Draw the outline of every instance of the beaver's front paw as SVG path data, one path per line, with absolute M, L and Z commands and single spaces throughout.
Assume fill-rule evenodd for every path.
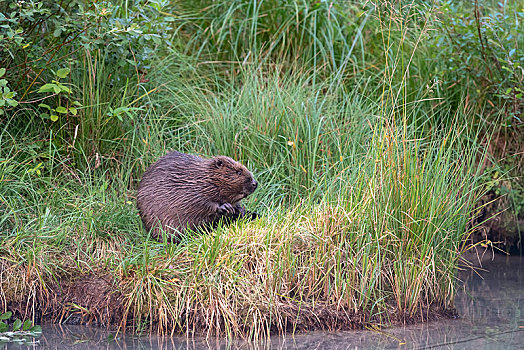
M 225 203 L 219 206 L 217 211 L 219 214 L 226 215 L 232 215 L 236 213 L 237 209 L 230 203 Z

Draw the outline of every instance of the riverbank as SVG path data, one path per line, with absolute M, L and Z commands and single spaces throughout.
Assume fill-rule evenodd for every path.
M 174 119 L 169 113 L 160 116 L 151 108 L 140 123 L 131 124 L 115 152 L 77 160 L 69 144 L 60 149 L 58 136 L 44 139 L 14 133 L 17 129 L 8 123 L 0 134 L 2 205 L 2 232 L 0 285 L 5 307 L 20 312 L 23 319 L 43 317 L 58 322 L 88 322 L 162 334 L 178 333 L 238 336 L 254 339 L 288 331 L 311 329 L 343 329 L 421 321 L 448 314 L 456 291 L 455 274 L 460 254 L 466 248 L 468 235 L 476 228 L 468 224 L 475 215 L 483 181 L 476 161 L 486 153 L 475 141 L 464 143 L 465 130 L 447 129 L 428 138 L 417 138 L 418 128 L 384 123 L 385 117 L 395 120 L 396 110 L 385 99 L 381 106 L 328 80 L 323 86 L 307 84 L 308 76 L 261 75 L 248 71 L 236 84 L 216 95 L 187 84 L 158 92 L 159 102 L 175 98 L 185 120 Z M 260 219 L 200 235 L 188 235 L 178 245 L 152 240 L 144 230 L 137 213 L 135 196 L 138 180 L 146 167 L 170 148 L 207 156 L 222 154 L 234 157 L 251 169 L 260 186 L 246 201 L 246 208 L 262 214 Z M 421 112 L 417 104 L 405 109 L 406 114 Z M 319 96 L 322 86 L 333 92 Z
M 93 346 L 102 346 L 109 349 L 140 349 L 146 347 L 163 349 L 167 347 L 182 349 L 207 349 L 211 347 L 226 347 L 234 349 L 254 348 L 295 349 L 323 348 L 336 349 L 347 349 L 348 344 L 364 349 L 388 349 L 400 346 L 411 348 L 424 348 L 448 346 L 459 346 L 465 349 L 476 349 L 481 348 L 500 349 L 517 348 L 521 344 L 522 322 L 521 300 L 522 296 L 522 271 L 524 262 L 521 257 L 505 257 L 500 255 L 495 257 L 495 262 L 490 258 L 483 262 L 484 271 L 462 270 L 458 276 L 466 284 L 457 291 L 456 306 L 460 316 L 454 320 L 446 319 L 440 321 L 378 330 L 353 330 L 349 332 L 311 332 L 284 336 L 276 335 L 266 340 L 256 343 L 235 339 L 231 340 L 200 337 L 191 338 L 181 337 L 135 336 L 107 331 L 103 328 L 79 326 L 43 325 L 43 334 L 38 339 L 40 346 L 54 347 L 58 344 L 88 349 Z
M 2 290 L 8 309 L 23 318 L 44 322 L 95 325 L 114 329 L 165 334 L 240 336 L 255 338 L 276 334 L 314 330 L 343 330 L 406 324 L 457 316 L 456 312 L 435 299 L 429 306 L 421 297 L 436 285 L 421 286 L 425 281 L 418 278 L 409 281 L 396 276 L 397 283 L 418 283 L 418 299 L 410 311 L 400 308 L 388 290 L 396 287 L 385 283 L 396 277 L 388 274 L 385 266 L 392 265 L 391 257 L 383 257 L 383 266 L 370 266 L 368 272 L 359 262 L 379 257 L 360 254 L 353 247 L 348 254 L 341 251 L 348 249 L 346 245 L 337 247 L 331 241 L 334 237 L 315 238 L 302 235 L 279 236 L 280 232 L 264 237 L 229 234 L 222 238 L 205 237 L 196 239 L 201 250 L 195 250 L 195 243 L 171 253 L 172 247 L 150 241 L 146 242 L 149 264 L 129 266 L 124 274 L 111 275 L 99 265 L 83 271 L 74 268 L 58 280 L 43 279 L 44 284 L 38 285 L 38 271 L 35 267 L 28 276 L 27 270 L 18 272 L 8 268 L 2 271 Z M 136 258 L 116 249 L 111 249 L 112 259 Z M 421 271 L 427 268 L 422 261 L 411 261 L 411 267 Z M 386 242 L 387 238 L 381 241 L 385 249 L 394 248 Z M 389 300 L 374 300 L 389 295 Z M 66 266 L 57 266 L 57 271 L 64 270 Z M 6 283 L 7 273 L 12 279 Z M 295 251 L 287 256 L 286 250 Z M 427 265 L 436 261 L 426 260 Z M 346 270 L 353 263 L 352 271 Z M 363 309 L 373 303 L 371 308 Z M 297 263 L 293 259 L 303 260 Z M 433 281 L 440 284 L 444 281 Z
M 55 203 L 38 235 L 31 230 L 11 235 L 2 247 L 1 289 L 5 307 L 25 318 L 118 327 L 139 332 L 200 334 L 238 336 L 255 339 L 277 333 L 316 329 L 359 329 L 366 326 L 409 323 L 456 315 L 452 312 L 455 289 L 455 275 L 464 229 L 474 197 L 463 192 L 465 188 L 475 188 L 475 178 L 440 151 L 440 157 L 414 158 L 415 152 L 409 152 L 400 157 L 406 161 L 397 167 L 386 158 L 369 161 L 369 168 L 362 167 L 351 187 L 336 187 L 336 199 L 327 195 L 319 204 L 309 202 L 290 208 L 281 207 L 265 213 L 260 219 L 200 235 L 189 235 L 178 245 L 153 241 L 143 231 L 133 203 L 122 202 L 118 191 L 101 190 L 98 195 L 105 196 L 105 204 L 77 196 L 77 205 L 61 191 L 41 202 L 46 208 L 59 197 L 64 205 L 61 213 Z M 410 170 L 419 176 L 402 176 L 400 184 L 398 174 Z M 448 181 L 469 184 L 459 188 L 450 185 Z

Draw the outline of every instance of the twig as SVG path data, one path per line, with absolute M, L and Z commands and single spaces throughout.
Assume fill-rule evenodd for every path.
M 489 66 L 489 62 L 487 61 L 486 54 L 486 49 L 484 45 L 484 41 L 481 30 L 480 15 L 480 11 L 478 5 L 478 0 L 475 0 L 474 5 L 475 3 L 475 8 L 474 12 L 479 40 L 481 47 L 481 54 L 482 58 L 486 64 L 486 67 L 491 76 L 493 76 L 493 74 Z
M 23 101 L 18 102 L 21 104 L 29 104 L 41 101 L 54 96 L 55 96 L 59 95 L 55 93 L 56 94 L 54 94 L 37 99 L 33 100 Z

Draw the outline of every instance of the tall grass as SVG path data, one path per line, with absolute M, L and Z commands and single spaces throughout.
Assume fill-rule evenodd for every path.
M 337 169 L 352 166 L 354 161 L 363 151 L 363 143 L 371 138 L 372 132 L 367 121 L 372 118 L 373 106 L 363 102 L 363 96 L 340 89 L 335 90 L 326 85 L 318 90 L 310 87 L 308 78 L 281 77 L 277 74 L 262 77 L 253 72 L 246 74 L 242 87 L 230 85 L 214 94 L 197 91 L 192 95 L 176 94 L 167 100 L 177 99 L 174 106 L 177 115 L 184 115 L 188 124 L 171 123 L 171 116 L 160 117 L 167 125 L 164 129 L 176 137 L 168 141 L 166 147 L 206 154 L 224 153 L 243 161 L 254 170 L 264 183 L 269 184 L 269 188 L 264 186 L 263 191 L 278 197 L 284 195 L 288 198 L 318 190 L 317 196 L 325 190 L 327 177 L 336 176 Z
M 363 49 L 362 30 L 366 23 L 370 12 L 369 7 L 353 5 L 343 1 L 329 2 L 310 2 L 306 1 L 292 2 L 276 0 L 255 2 L 243 0 L 224 2 L 200 1 L 181 3 L 182 12 L 181 27 L 192 36 L 185 48 L 193 55 L 205 60 L 203 64 L 218 63 L 227 65 L 254 64 L 266 60 L 270 61 L 289 62 L 297 61 L 322 71 L 326 69 L 336 71 L 347 65 L 348 61 L 356 59 L 357 47 Z M 359 53 L 364 56 L 364 49 Z M 358 34 L 352 39 L 353 33 Z
M 32 153 L 29 141 L 18 145 L 5 129 L 2 134 L 2 205 L 6 208 L 2 220 L 2 242 L 3 268 L 2 287 L 12 303 L 29 294 L 35 299 L 56 293 L 55 283 L 77 276 L 111 276 L 122 304 L 121 323 L 163 332 L 192 331 L 255 337 L 297 328 L 322 327 L 328 328 L 353 327 L 363 323 L 388 323 L 432 306 L 449 307 L 452 302 L 455 270 L 478 179 L 475 173 L 474 150 L 460 152 L 458 131 L 450 131 L 444 138 L 423 138 L 405 137 L 410 128 L 394 128 L 379 115 L 382 106 L 328 83 L 322 95 L 301 77 L 280 78 L 278 74 L 261 76 L 253 72 L 241 83 L 215 93 L 181 87 L 195 99 L 187 100 L 177 94 L 175 114 L 187 119 L 181 127 L 170 115 L 151 115 L 148 124 L 131 133 L 146 161 L 130 160 L 138 150 L 125 153 L 122 159 L 134 169 L 126 171 L 114 166 L 81 170 L 52 166 L 63 162 L 59 152 Z M 264 213 L 263 219 L 206 234 L 189 236 L 178 246 L 147 240 L 134 209 L 131 190 L 126 196 L 129 175 L 140 172 L 154 153 L 161 154 L 164 146 L 200 154 L 226 154 L 245 161 L 262 185 L 247 205 Z M 164 133 L 165 143 L 145 142 L 152 125 Z M 40 174 L 30 170 L 41 158 L 44 162 Z M 74 312 L 73 304 L 67 302 L 58 309 Z M 30 280 L 36 281 L 36 291 L 30 292 Z M 94 305 L 84 305 L 94 314 Z
M 441 138 L 417 138 L 420 129 L 410 126 L 393 128 L 394 123 L 383 123 L 384 117 L 377 115 L 384 106 L 348 94 L 339 87 L 335 93 L 315 94 L 315 89 L 297 77 L 281 78 L 277 74 L 262 77 L 250 75 L 236 88 L 231 86 L 215 94 L 197 94 L 196 104 L 178 95 L 181 112 L 190 122 L 188 127 L 195 132 L 178 133 L 175 129 L 169 132 L 178 136 L 174 143 L 185 145 L 187 151 L 205 154 L 225 153 L 247 162 L 263 186 L 253 196 L 251 204 L 267 213 L 267 218 L 252 224 L 209 236 L 192 238 L 187 241 L 182 266 L 169 261 L 155 271 L 161 275 L 147 276 L 147 283 L 161 290 L 166 290 L 165 281 L 177 280 L 172 290 L 195 302 L 190 311 L 177 297 L 167 298 L 162 309 L 173 310 L 176 319 L 189 313 L 194 317 L 175 325 L 168 313 L 162 320 L 163 328 L 179 327 L 183 329 L 196 322 L 212 333 L 245 334 L 252 336 L 269 333 L 271 329 L 281 332 L 294 327 L 340 327 L 361 322 L 390 322 L 389 306 L 394 302 L 395 316 L 412 315 L 430 306 L 451 307 L 454 293 L 454 275 L 479 181 L 475 161 L 476 151 L 464 151 L 460 130 L 450 131 Z M 141 300 L 136 315 L 147 314 L 152 301 Z M 161 254 L 159 265 L 166 258 Z M 137 291 L 136 298 L 145 296 Z M 341 310 L 353 311 L 343 315 Z M 170 124 L 167 115 L 163 121 Z

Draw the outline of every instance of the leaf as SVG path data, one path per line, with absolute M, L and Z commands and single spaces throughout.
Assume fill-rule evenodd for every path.
M 154 43 L 159 45 L 162 44 L 162 40 L 156 35 L 153 35 L 152 38 Z
M 61 106 L 60 106 L 56 108 L 56 112 L 64 114 L 67 113 L 67 109 L 65 107 Z
M 3 322 L 0 322 L 0 333 L 6 332 L 9 328 L 7 324 Z
M 33 333 L 37 334 L 41 334 L 42 332 L 41 326 L 37 325 L 34 326 L 29 330 Z
M 59 87 L 55 84 L 47 83 L 40 87 L 39 92 L 51 92 L 55 91 L 56 90 L 54 89 Z
M 61 69 L 60 69 L 56 72 L 57 76 L 61 78 L 65 78 L 70 72 L 70 69 L 68 68 L 63 68 Z
M 56 115 L 51 115 L 50 117 L 51 121 L 56 122 L 58 120 L 58 116 Z
M 5 74 L 6 70 L 5 68 L 0 68 L 0 77 L 1 77 Z
M 18 319 L 16 319 L 13 324 L 13 328 L 12 329 L 14 332 L 19 330 L 20 329 L 22 325 L 22 321 Z
M 106 341 L 110 343 L 115 341 L 115 335 L 113 334 L 109 334 L 107 338 L 106 337 Z
M 26 331 L 32 328 L 32 322 L 31 320 L 27 320 L 23 323 L 22 330 L 25 331 Z
M 71 107 L 70 106 L 69 111 L 71 114 L 76 116 L 77 114 L 77 109 L 75 107 Z
M 37 106 L 44 108 L 45 108 L 49 110 L 52 108 L 48 105 L 43 103 L 42 103 Z
M 6 312 L 0 315 L 0 320 L 6 320 L 10 318 L 12 316 L 12 312 L 8 311 L 9 312 Z
M 127 112 L 128 110 L 128 108 L 126 107 L 119 107 L 113 110 L 114 115 L 115 114 L 120 114 L 124 112 Z
M 66 86 L 65 86 L 61 84 L 59 85 L 61 86 L 59 86 L 62 92 L 63 91 L 69 93 L 71 93 L 71 89 Z
M 7 99 L 7 103 L 11 106 L 14 107 L 18 106 L 18 102 L 14 100 L 10 99 Z

